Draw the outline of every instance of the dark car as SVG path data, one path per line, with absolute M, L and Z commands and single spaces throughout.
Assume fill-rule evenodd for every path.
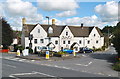
M 93 50 L 89 48 L 86 47 L 80 48 L 79 54 L 80 53 L 93 53 Z
M 61 50 L 64 52 L 68 52 L 66 53 L 72 54 L 73 52 L 74 51 L 67 48 L 63 49 L 65 50 Z

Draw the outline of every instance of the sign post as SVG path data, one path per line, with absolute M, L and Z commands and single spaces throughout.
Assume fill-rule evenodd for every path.
M 46 59 L 49 59 L 49 51 L 46 51 Z
M 76 57 L 76 53 L 74 48 L 73 51 L 73 56 Z

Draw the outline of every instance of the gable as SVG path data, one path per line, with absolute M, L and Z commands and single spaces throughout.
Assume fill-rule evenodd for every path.
M 33 34 L 33 37 L 38 37 L 42 38 L 43 36 L 47 36 L 47 35 L 46 31 L 42 28 L 40 24 L 37 24 L 30 33 L 31 34 Z
M 66 26 L 62 32 L 60 36 L 61 37 L 68 37 L 66 36 L 70 37 L 68 36 L 73 37 L 74 36 L 68 26 Z M 68 32 L 67 36 L 66 33 L 66 32 Z
M 96 27 L 93 28 L 91 32 L 90 35 L 89 35 L 90 37 L 101 37 L 102 35 L 101 35 L 102 33 L 100 31 L 98 31 L 99 29 L 96 29 Z M 101 34 L 100 34 L 101 33 Z

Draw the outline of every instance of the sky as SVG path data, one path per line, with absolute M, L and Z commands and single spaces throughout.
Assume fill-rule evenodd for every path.
M 56 25 L 76 25 L 80 26 L 82 22 L 84 25 L 85 26 L 96 26 L 102 29 L 103 27 L 107 25 L 114 26 L 117 24 L 118 20 L 118 4 L 117 0 L 111 1 L 113 0 L 90 0 L 92 1 L 86 0 L 30 0 L 32 1 L 26 0 L 1 0 L 0 3 L 0 17 L 4 17 L 14 30 L 22 30 L 22 19 L 23 17 L 26 18 L 26 23 L 29 24 L 36 24 L 38 23 L 43 24 L 47 24 L 48 19 L 45 17 L 48 16 L 50 17 L 50 24 L 52 23 L 52 19 L 55 19 L 56 23 Z

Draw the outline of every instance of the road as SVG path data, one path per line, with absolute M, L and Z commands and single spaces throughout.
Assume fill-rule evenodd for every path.
M 73 77 L 77 78 L 82 77 L 107 77 L 115 79 L 114 77 L 118 77 L 118 72 L 115 71 L 111 69 L 111 65 L 114 61 L 113 59 L 116 55 L 116 53 L 113 47 L 110 48 L 110 49 L 104 52 L 97 52 L 90 54 L 78 54 L 83 56 L 80 58 L 71 59 L 60 61 L 41 61 L 29 60 L 17 58 L 14 57 L 14 55 L 8 54 L 3 54 L 2 59 L 2 76 L 5 77 L 18 78 L 22 79 L 21 77 L 53 77 Z

